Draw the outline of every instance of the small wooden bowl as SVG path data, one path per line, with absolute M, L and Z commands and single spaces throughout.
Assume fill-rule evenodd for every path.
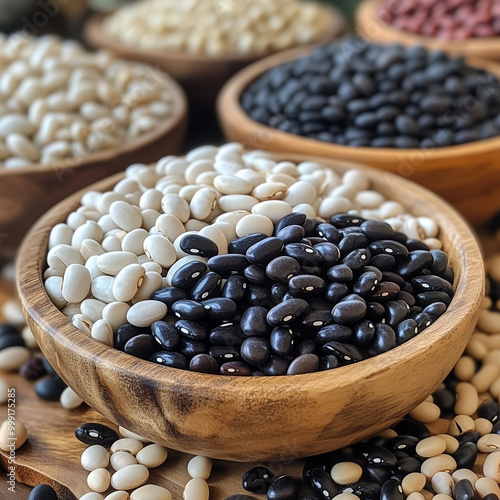
M 471 222 L 475 224 L 485 222 L 500 210 L 500 137 L 475 142 L 456 146 L 437 148 L 433 150 L 357 147 L 351 147 L 319 141 L 288 133 L 260 124 L 249 117 L 241 106 L 240 99 L 243 92 L 250 84 L 271 68 L 309 54 L 311 48 L 284 52 L 254 63 L 237 74 L 225 85 L 219 96 L 217 105 L 218 117 L 225 135 L 229 140 L 240 142 L 252 148 L 311 155 L 357 162 L 397 174 L 431 189 L 453 205 Z M 467 63 L 487 70 L 500 77 L 500 65 L 489 61 L 470 59 Z
M 253 62 L 269 55 L 269 53 L 254 55 L 230 54 L 218 56 L 211 56 L 203 54 L 194 54 L 183 52 L 170 52 L 158 49 L 146 49 L 130 45 L 106 33 L 102 26 L 105 15 L 93 15 L 84 27 L 84 38 L 88 45 L 95 49 L 107 49 L 122 58 L 145 62 L 166 72 L 182 84 L 191 101 L 197 105 L 213 107 L 213 103 L 221 87 L 231 76 L 244 67 Z M 338 10 L 331 7 L 324 6 L 325 13 L 331 20 L 330 30 L 326 35 L 317 41 L 318 44 L 329 42 L 340 37 L 348 28 L 344 17 Z
M 161 122 L 156 129 L 118 147 L 102 151 L 81 159 L 75 158 L 48 165 L 35 165 L 25 168 L 9 170 L 0 168 L 0 258 L 12 258 L 27 230 L 47 209 L 81 188 L 122 170 L 134 162 L 149 163 L 165 155 L 179 153 L 183 144 L 187 122 L 187 103 L 184 93 L 177 83 L 167 76 L 161 75 L 172 91 L 174 109 L 171 115 Z
M 444 50 L 449 53 L 469 57 L 500 61 L 500 37 L 490 38 L 473 38 L 462 41 L 454 40 L 442 40 L 432 37 L 410 33 L 393 27 L 379 18 L 378 11 L 381 0 L 365 0 L 358 8 L 356 12 L 356 19 L 357 33 L 362 37 L 368 40 L 384 44 L 395 43 L 406 45 L 422 45 L 430 49 L 437 50 Z
M 417 337 L 391 351 L 353 365 L 318 373 L 276 377 L 238 377 L 202 374 L 160 366 L 131 356 L 94 340 L 75 328 L 47 297 L 41 276 L 46 266 L 47 244 L 51 228 L 79 206 L 82 190 L 63 201 L 42 217 L 32 229 L 22 245 L 17 262 L 17 284 L 26 318 L 45 356 L 60 375 L 87 403 L 112 421 L 171 448 L 195 454 L 237 461 L 284 460 L 315 454 L 341 447 L 366 437 L 391 425 L 428 396 L 448 374 L 464 349 L 473 330 L 484 294 L 484 270 L 480 250 L 468 226 L 452 208 L 428 190 L 401 178 L 349 163 L 317 159 L 341 172 L 358 167 L 368 175 L 375 189 L 402 203 L 415 214 L 434 217 L 441 229 L 441 238 L 455 273 L 456 294 L 447 312 Z M 118 175 L 90 187 L 97 191 L 108 190 L 122 177 Z M 306 160 L 304 156 L 279 154 L 276 158 L 297 161 Z

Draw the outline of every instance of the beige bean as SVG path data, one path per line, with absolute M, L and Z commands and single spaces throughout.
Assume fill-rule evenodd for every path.
M 431 422 L 439 418 L 440 414 L 440 410 L 438 406 L 432 403 L 425 401 L 421 403 L 410 412 L 410 416 L 415 419 L 424 423 Z
M 228 195 L 233 194 L 248 194 L 252 192 L 253 187 L 252 183 L 239 176 L 231 175 L 226 175 L 218 175 L 214 179 L 214 187 L 222 194 Z
M 211 473 L 212 467 L 212 461 L 208 458 L 201 456 L 195 456 L 189 461 L 187 465 L 187 469 L 189 474 L 192 478 L 208 479 Z
M 142 223 L 142 218 L 140 212 L 134 209 L 134 207 L 126 202 L 118 200 L 112 203 L 109 209 L 109 212 L 114 222 L 122 229 L 128 232 L 141 227 Z
M 334 500 L 359 500 L 359 497 L 356 495 L 352 493 L 341 493 L 333 497 Z
M 416 451 L 419 456 L 427 458 L 433 457 L 444 453 L 446 449 L 446 442 L 438 436 L 431 436 L 433 437 L 426 438 L 418 442 L 416 447 Z
M 91 336 L 91 331 L 93 324 L 93 323 L 89 318 L 82 314 L 75 314 L 72 318 L 72 324 L 78 329 L 82 332 L 89 336 Z
M 92 325 L 91 330 L 91 337 L 96 340 L 109 346 L 113 347 L 114 344 L 113 329 L 110 323 L 103 319 L 99 319 Z
M 110 484 L 110 472 L 103 468 L 99 468 L 94 470 L 88 475 L 87 480 L 87 484 L 91 490 L 100 493 L 105 492 L 109 488 Z
M 458 449 L 459 445 L 459 444 L 458 440 L 454 437 L 446 433 L 442 434 L 439 434 L 436 436 L 443 440 L 446 444 L 446 446 L 445 450 L 446 454 L 453 454 Z
M 115 491 L 106 496 L 104 500 L 129 500 L 130 496 L 129 496 L 128 492 L 122 491 Z
M 109 454 L 107 450 L 102 446 L 98 445 L 92 445 L 85 449 L 81 456 L 80 462 L 84 469 L 90 472 L 96 469 L 101 468 L 107 468 L 109 461 Z
M 117 275 L 112 285 L 112 293 L 116 300 L 124 302 L 128 302 L 134 297 L 141 286 L 144 280 L 146 272 L 144 268 L 139 264 L 132 264 L 122 269 Z M 113 300 L 108 302 L 115 302 Z
M 474 339 L 471 339 L 467 345 L 465 351 L 468 355 L 472 356 L 475 360 L 481 360 L 487 355 L 488 351 L 487 347 L 481 342 Z
M 26 441 L 28 437 L 28 432 L 24 424 L 16 416 L 15 420 L 5 420 L 0 426 L 0 449 L 8 452 L 19 449 Z
M 119 435 L 125 438 L 131 438 L 139 441 L 143 443 L 149 443 L 152 441 L 147 438 L 141 436 L 123 427 L 119 426 Z
M 275 224 L 281 219 L 292 212 L 292 207 L 287 203 L 283 201 L 277 200 L 272 200 L 268 201 L 263 201 L 253 206 L 251 210 L 253 214 L 261 215 L 266 217 L 271 220 L 272 223 Z
M 111 477 L 111 486 L 116 489 L 121 490 L 129 490 L 137 488 L 146 483 L 149 477 L 149 470 L 145 466 L 138 464 L 133 464 L 118 470 Z
M 452 474 L 452 478 L 454 479 L 455 483 L 463 479 L 469 480 L 474 486 L 476 482 L 478 478 L 478 477 L 472 470 L 468 469 L 456 469 Z
M 128 266 L 132 264 L 138 264 L 137 255 L 131 252 L 121 251 L 113 251 L 102 254 L 98 257 L 97 261 L 97 265 L 102 272 L 110 275 L 115 276 L 123 269 Z
M 240 219 L 236 225 L 236 233 L 238 237 L 246 236 L 255 232 L 261 232 L 269 236 L 273 234 L 272 233 L 274 228 L 272 220 L 266 216 L 257 214 L 249 214 L 251 215 L 246 215 Z
M 91 278 L 90 273 L 86 267 L 80 264 L 70 264 L 65 271 L 61 291 L 63 298 L 70 303 L 80 303 L 86 298 L 90 291 L 91 283 Z
M 207 483 L 204 479 L 200 478 L 194 478 L 187 482 L 184 490 L 183 495 L 184 500 L 209 500 L 209 487 Z
M 12 346 L 4 349 L 0 351 L 0 371 L 7 372 L 15 371 L 26 361 L 30 358 L 31 354 L 29 350 L 25 347 L 19 346 Z
M 475 374 L 471 379 L 471 383 L 476 389 L 478 393 L 485 392 L 497 378 L 500 372 L 500 366 L 492 364 L 488 365 L 484 364 Z
M 199 230 L 199 234 L 208 238 L 214 242 L 217 245 L 219 254 L 226 254 L 228 250 L 228 241 L 225 235 L 219 228 L 214 225 L 209 225 L 211 226 L 206 226 Z
M 493 427 L 493 423 L 485 418 L 477 418 L 474 420 L 475 430 L 475 431 L 480 433 L 482 437 L 483 436 L 491 433 L 492 427 Z
M 415 492 L 420 492 L 425 486 L 427 479 L 422 473 L 415 472 L 407 475 L 403 478 L 402 483 L 402 487 L 404 495 L 409 495 Z
M 191 213 L 191 217 L 201 220 L 207 219 L 215 209 L 217 206 L 218 192 L 214 189 L 207 187 L 203 187 L 194 194 L 191 201 L 189 205 Z
M 449 495 L 441 493 L 438 493 L 432 497 L 433 499 L 434 500 L 453 500 L 453 497 Z
M 482 498 L 491 493 L 496 494 L 500 499 L 500 488 L 497 481 L 494 478 L 485 476 L 487 477 L 482 477 L 477 480 L 474 486 L 481 499 Z
M 453 491 L 454 482 L 451 475 L 447 472 L 438 472 L 432 477 L 431 482 L 432 487 L 437 494 L 442 494 L 451 496 Z
M 500 333 L 500 312 L 483 309 L 480 313 L 477 324 L 477 327 L 484 332 L 489 334 L 493 334 Z
M 494 349 L 487 354 L 483 360 L 484 365 L 485 364 L 491 364 L 500 365 L 500 349 Z
M 426 424 L 426 426 L 432 434 L 442 434 L 447 433 L 449 425 L 449 419 L 443 418 L 439 418 L 431 422 Z
M 83 399 L 74 392 L 70 387 L 66 387 L 62 393 L 60 397 L 60 403 L 63 408 L 68 409 L 74 409 L 78 407 L 83 403 Z
M 144 241 L 143 248 L 144 246 L 144 252 L 151 261 L 156 262 L 164 268 L 168 268 L 175 263 L 177 256 L 174 246 L 165 236 L 159 235 L 149 235 Z
M 127 321 L 131 324 L 138 327 L 145 327 L 149 326 L 156 321 L 163 319 L 167 312 L 167 306 L 161 302 L 153 300 L 145 300 L 131 306 L 127 313 Z
M 138 228 L 126 234 L 122 240 L 121 245 L 123 251 L 130 252 L 138 256 L 143 254 L 144 250 L 143 245 L 145 240 L 149 235 L 148 231 L 142 228 Z
M 162 205 L 162 209 L 165 214 L 171 214 L 175 216 L 184 224 L 190 217 L 190 210 L 189 205 L 183 198 L 176 194 L 165 194 L 163 197 L 161 205 Z
M 90 492 L 88 493 L 87 493 L 81 497 L 80 496 L 80 500 L 104 500 L 104 497 L 100 494 L 96 492 Z
M 457 362 L 453 370 L 454 373 L 457 378 L 462 381 L 470 381 L 476 372 L 476 364 L 475 360 L 471 357 L 464 354 Z
M 406 500 L 425 500 L 425 498 L 423 494 L 419 492 L 411 492 L 406 498 Z
M 477 443 L 478 451 L 485 453 L 489 453 L 496 452 L 500 450 L 500 434 L 486 434 L 479 439 Z
M 360 480 L 363 472 L 362 468 L 356 463 L 352 462 L 341 462 L 333 466 L 331 470 L 331 475 L 334 482 L 340 485 L 344 485 L 352 483 L 355 483 Z
M 429 480 L 436 474 L 439 472 L 446 472 L 451 473 L 455 470 L 457 466 L 456 462 L 452 456 L 446 454 L 442 454 L 434 457 L 429 458 L 424 461 L 421 466 L 421 473 L 424 474 L 427 478 Z
M 170 491 L 162 487 L 156 485 L 148 484 L 150 485 L 145 485 L 135 490 L 131 493 L 130 500 L 172 500 L 172 495 Z
M 139 451 L 136 456 L 137 462 L 149 468 L 154 468 L 159 466 L 163 464 L 167 458 L 168 454 L 168 450 L 164 447 L 160 445 L 156 444 L 151 444 L 146 446 Z M 188 469 L 189 471 L 189 464 Z
M 474 414 L 477 409 L 478 405 L 478 392 L 475 386 L 470 383 L 462 382 L 457 385 L 455 390 L 456 396 L 456 401 L 454 409 L 455 413 L 458 414 L 470 415 Z
M 121 469 L 130 465 L 137 464 L 137 459 L 130 453 L 126 451 L 117 451 L 111 455 L 110 460 L 111 467 L 116 471 Z
M 466 432 L 474 430 L 474 420 L 470 416 L 464 415 L 456 415 L 450 423 L 448 431 L 450 435 L 454 436 L 458 436 Z
M 284 198 L 287 193 L 288 188 L 286 184 L 277 182 L 266 182 L 256 186 L 251 193 L 251 196 L 262 202 L 262 201 L 273 200 L 280 200 Z
M 117 440 L 111 445 L 110 450 L 113 453 L 120 451 L 126 451 L 130 453 L 135 456 L 143 447 L 143 443 L 137 439 L 131 438 L 122 438 Z
M 253 207 L 259 203 L 259 200 L 249 195 L 238 194 L 236 195 L 226 195 L 219 197 L 217 203 L 221 210 L 225 212 L 231 212 L 236 210 L 240 210 L 251 211 Z
M 115 278 L 108 276 L 97 276 L 92 280 L 91 287 L 91 293 L 93 297 L 103 302 L 108 303 L 113 302 L 117 299 L 114 294 L 114 290 Z

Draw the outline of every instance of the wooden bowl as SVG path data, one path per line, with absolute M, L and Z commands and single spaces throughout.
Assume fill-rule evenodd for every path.
M 31 225 L 49 208 L 76 191 L 114 173 L 121 171 L 134 162 L 149 163 L 165 155 L 178 153 L 182 147 L 187 123 L 187 103 L 183 90 L 170 78 L 162 75 L 172 92 L 174 108 L 172 114 L 160 122 L 157 128 L 119 147 L 108 149 L 79 159 L 75 158 L 48 165 L 38 165 L 12 170 L 0 169 L 0 258 L 12 258 L 22 239 Z
M 105 15 L 93 15 L 84 26 L 84 37 L 87 44 L 91 47 L 97 49 L 107 49 L 122 58 L 145 62 L 166 72 L 182 84 L 192 102 L 198 105 L 213 107 L 213 103 L 220 89 L 227 80 L 240 69 L 257 60 L 269 55 L 269 53 L 254 55 L 230 54 L 218 56 L 211 56 L 203 54 L 194 54 L 183 52 L 169 52 L 159 49 L 146 49 L 130 45 L 106 33 L 102 26 Z M 330 31 L 316 43 L 326 43 L 338 38 L 346 31 L 347 25 L 344 16 L 335 8 L 324 6 L 325 16 L 329 16 L 331 20 Z
M 378 11 L 381 0 L 365 0 L 358 8 L 356 12 L 356 21 L 357 33 L 362 37 L 368 40 L 384 44 L 395 43 L 406 45 L 422 45 L 430 49 L 443 50 L 451 54 L 462 55 L 469 57 L 479 58 L 500 61 L 500 37 L 490 38 L 473 38 L 462 41 L 454 40 L 441 40 L 434 37 L 419 35 L 404 31 L 393 27 L 379 18 Z
M 46 267 L 47 244 L 51 228 L 79 206 L 82 190 L 60 203 L 41 218 L 27 236 L 18 255 L 17 274 L 18 289 L 27 320 L 45 356 L 60 375 L 86 402 L 112 421 L 173 449 L 227 460 L 244 461 L 293 459 L 338 448 L 364 438 L 394 423 L 429 395 L 449 373 L 465 347 L 475 325 L 484 293 L 484 270 L 480 251 L 468 226 L 453 209 L 431 192 L 409 181 L 365 167 L 359 167 L 368 175 L 375 189 L 402 203 L 415 214 L 434 217 L 441 229 L 441 238 L 456 276 L 456 293 L 447 312 L 421 334 L 393 350 L 356 364 L 318 373 L 275 377 L 238 377 L 202 374 L 160 366 L 131 356 L 94 340 L 75 328 L 47 297 L 41 277 Z M 317 159 L 341 172 L 359 166 L 350 163 Z M 118 175 L 94 185 L 89 189 L 108 190 L 122 177 Z M 307 159 L 303 156 L 279 154 L 276 158 L 297 161 Z
M 252 82 L 273 67 L 306 55 L 311 52 L 310 48 L 284 52 L 254 63 L 237 74 L 225 85 L 219 96 L 217 105 L 218 117 L 225 135 L 229 140 L 240 142 L 252 148 L 287 152 L 347 160 L 362 163 L 383 170 L 397 174 L 431 189 L 453 205 L 471 222 L 475 224 L 487 221 L 500 210 L 500 137 L 454 146 L 437 148 L 433 150 L 360 147 L 351 147 L 324 142 L 288 133 L 260 124 L 249 117 L 240 105 L 241 94 Z M 500 65 L 490 61 L 472 59 L 467 62 L 472 66 L 481 67 L 500 77 Z

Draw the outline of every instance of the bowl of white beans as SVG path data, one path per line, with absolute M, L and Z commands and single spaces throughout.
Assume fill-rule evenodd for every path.
M 395 422 L 427 397 L 452 369 L 472 333 L 484 292 L 484 273 L 480 250 L 468 226 L 450 206 L 426 189 L 406 180 L 352 163 L 312 157 L 244 150 L 240 144 L 232 143 L 220 147 L 202 146 L 181 158 L 168 156 L 149 167 L 132 165 L 126 171 L 70 196 L 43 216 L 32 229 L 18 255 L 18 287 L 26 318 L 45 356 L 63 379 L 90 405 L 116 423 L 171 448 L 205 456 L 240 461 L 287 459 L 320 453 L 360 440 Z M 178 243 L 186 234 L 204 236 L 215 244 L 220 254 L 226 254 L 232 242 L 261 230 L 271 236 L 276 221 L 295 212 L 326 220 L 339 213 L 381 221 L 419 242 L 421 248 L 443 249 L 453 272 L 454 296 L 447 310 L 420 334 L 391 350 L 352 364 L 329 370 L 283 376 L 236 376 L 234 370 L 212 374 L 158 364 L 162 359 L 139 358 L 120 346 L 124 323 L 143 332 L 166 314 L 167 306 L 151 298 L 173 282 L 173 271 L 184 261 L 199 263 L 200 257 L 184 253 Z M 156 341 L 143 334 L 141 342 Z
M 173 0 L 146 0 L 121 8 L 107 16 L 98 15 L 90 19 L 85 28 L 85 38 L 90 47 L 107 49 L 121 57 L 146 62 L 165 71 L 181 83 L 190 97 L 197 103 L 212 106 L 212 102 L 223 83 L 232 75 L 246 65 L 269 54 L 293 47 L 327 42 L 338 38 L 346 29 L 346 23 L 341 13 L 334 8 L 316 3 L 284 0 L 269 2 L 262 0 L 221 0 L 210 2 L 203 0 L 192 0 L 180 3 Z
M 76 190 L 123 169 L 128 163 L 136 161 L 152 161 L 165 152 L 177 152 L 181 147 L 185 130 L 187 106 L 183 91 L 171 78 L 156 70 L 140 64 L 121 61 L 103 51 L 94 54 L 85 51 L 78 43 L 47 36 L 39 39 L 30 39 L 17 34 L 0 38 L 1 67 L 0 128 L 0 256 L 11 257 L 27 229 L 47 209 Z

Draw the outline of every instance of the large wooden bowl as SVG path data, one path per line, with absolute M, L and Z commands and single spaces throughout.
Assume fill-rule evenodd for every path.
M 95 341 L 74 327 L 49 299 L 43 287 L 42 274 L 45 268 L 49 232 L 54 225 L 64 221 L 69 213 L 78 207 L 83 190 L 63 201 L 42 217 L 32 229 L 22 245 L 17 262 L 18 289 L 27 320 L 45 356 L 65 381 L 89 404 L 112 421 L 169 447 L 186 452 L 237 461 L 292 459 L 341 447 L 368 436 L 392 424 L 429 395 L 448 374 L 464 349 L 475 325 L 484 292 L 484 270 L 480 251 L 468 226 L 450 206 L 429 191 L 409 181 L 365 167 L 359 167 L 369 176 L 375 189 L 402 203 L 415 214 L 434 217 L 441 228 L 441 238 L 456 276 L 456 294 L 447 312 L 417 337 L 391 351 L 353 365 L 314 374 L 274 377 L 238 377 L 200 374 L 161 366 L 136 358 Z M 122 177 L 118 175 L 92 186 L 93 190 L 109 190 Z M 342 172 L 357 165 L 318 159 Z M 298 161 L 306 157 L 280 154 L 277 158 Z
M 430 49 L 444 50 L 452 54 L 463 55 L 467 57 L 477 57 L 496 61 L 500 61 L 500 37 L 490 38 L 471 38 L 463 41 L 453 40 L 441 40 L 434 37 L 419 35 L 401 30 L 393 27 L 379 18 L 378 11 L 381 0 L 365 0 L 358 8 L 356 12 L 356 21 L 357 33 L 362 37 L 368 40 L 384 44 L 393 43 L 397 43 L 405 45 L 422 45 Z
M 173 98 L 173 110 L 171 115 L 160 122 L 157 128 L 123 145 L 84 157 L 67 160 L 48 165 L 35 165 L 25 168 L 9 170 L 0 168 L 0 258 L 12 258 L 22 239 L 31 225 L 49 208 L 76 191 L 108 176 L 123 170 L 129 165 L 136 162 L 149 163 L 165 155 L 178 153 L 182 149 L 187 122 L 187 102 L 183 91 L 170 77 L 156 73 L 155 78 L 163 79 L 169 85 Z
M 106 33 L 102 26 L 104 15 L 95 15 L 88 20 L 84 28 L 84 38 L 89 46 L 96 49 L 107 49 L 122 58 L 145 62 L 165 71 L 182 84 L 192 102 L 200 106 L 213 107 L 213 102 L 224 83 L 234 74 L 242 68 L 270 54 L 251 55 L 232 54 L 217 56 L 211 56 L 203 54 L 194 54 L 183 52 L 171 52 L 159 49 L 147 49 L 128 44 Z M 327 43 L 340 37 L 348 28 L 344 17 L 338 10 L 331 7 L 324 6 L 325 15 L 331 19 L 330 28 L 327 34 L 316 42 L 319 43 Z
M 217 108 L 219 120 L 226 137 L 230 140 L 241 142 L 253 148 L 288 152 L 348 160 L 361 163 L 396 174 L 423 185 L 437 193 L 453 205 L 473 224 L 485 222 L 500 210 L 500 137 L 484 140 L 462 145 L 437 148 L 433 150 L 357 147 L 344 146 L 311 139 L 288 133 L 260 124 L 249 117 L 240 105 L 241 94 L 252 82 L 273 67 L 306 55 L 312 49 L 295 49 L 266 58 L 251 65 L 232 77 L 223 88 L 218 99 Z M 470 59 L 467 63 L 487 70 L 500 77 L 500 65 L 489 61 Z

